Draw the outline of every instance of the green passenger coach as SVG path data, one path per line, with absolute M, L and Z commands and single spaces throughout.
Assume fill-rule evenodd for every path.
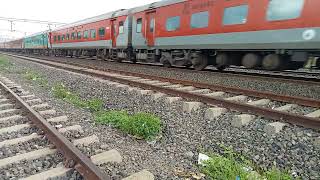
M 23 45 L 27 53 L 37 53 L 41 54 L 49 51 L 43 51 L 44 49 L 48 49 L 50 46 L 48 38 L 48 34 L 47 32 L 43 32 L 41 33 L 40 33 L 26 37 L 25 39 L 24 37 Z

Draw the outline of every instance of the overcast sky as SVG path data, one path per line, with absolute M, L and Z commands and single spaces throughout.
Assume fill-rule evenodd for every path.
M 59 22 L 68 23 L 76 21 L 98 15 L 111 11 L 121 9 L 126 9 L 131 8 L 137 6 L 148 4 L 158 0 L 1 0 L 0 7 L 0 17 L 13 18 L 18 18 L 39 20 Z M 28 23 L 15 22 L 12 29 L 17 32 L 10 32 L 11 27 L 9 22 L 0 20 L 0 41 L 4 38 L 16 38 L 24 36 L 25 32 L 28 35 L 37 32 L 42 31 L 47 29 L 47 25 L 32 24 Z

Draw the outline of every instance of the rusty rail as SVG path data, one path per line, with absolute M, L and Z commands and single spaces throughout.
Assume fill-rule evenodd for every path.
M 117 77 L 111 76 L 106 72 L 101 71 L 88 68 L 84 68 L 77 66 L 65 64 L 61 63 L 38 60 L 31 58 L 21 57 L 24 59 L 46 65 L 79 73 L 119 82 L 122 83 L 156 91 L 168 94 L 170 95 L 183 97 L 192 100 L 196 100 L 211 105 L 215 105 L 224 107 L 239 111 L 253 114 L 258 115 L 276 120 L 283 121 L 305 127 L 315 129 L 320 129 L 320 119 L 314 118 L 278 111 L 271 109 L 259 107 L 251 105 L 234 102 L 229 101 L 212 97 L 196 94 L 191 93 L 173 89 L 169 89 L 164 87 L 155 86 L 150 84 L 146 84 L 142 82 L 138 82 L 124 79 Z M 176 83 L 182 81 L 176 80 L 172 80 L 170 81 Z M 259 95 L 258 90 L 255 95 Z M 315 104 L 319 106 L 318 102 Z M 152 80 L 158 79 L 158 77 Z M 247 92 L 244 89 L 243 92 Z M 151 76 L 145 75 L 149 77 Z
M 69 141 L 63 136 L 52 126 L 41 116 L 35 111 L 14 92 L 4 84 L 5 83 L 0 82 L 1 87 L 6 93 L 10 98 L 14 100 L 19 108 L 21 108 L 26 115 L 33 123 L 36 126 L 44 132 L 46 136 L 55 147 L 63 153 L 66 160 L 65 163 L 66 167 L 71 168 L 75 168 L 84 178 L 89 180 L 94 179 L 100 180 L 111 179 L 111 178 L 101 171 L 87 156 L 82 153 Z

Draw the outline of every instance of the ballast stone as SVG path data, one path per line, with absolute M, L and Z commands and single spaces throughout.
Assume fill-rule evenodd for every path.
M 227 98 L 224 100 L 230 101 L 239 102 L 243 102 L 247 101 L 248 97 L 247 96 L 239 95 L 241 96 L 236 96 L 228 98 Z
M 163 93 L 154 93 L 156 94 L 152 94 L 151 97 L 153 100 L 158 100 L 158 99 L 163 97 L 167 95 Z
M 277 122 L 272 122 L 274 123 L 270 123 L 265 126 L 264 131 L 269 135 L 274 135 L 280 132 L 286 124 L 285 123 Z
M 240 115 L 236 115 L 233 119 L 231 123 L 232 126 L 235 127 L 240 127 L 248 125 L 251 121 L 255 119 L 255 116 L 253 115 L 246 114 L 242 114 Z
M 225 92 L 212 92 L 214 93 L 205 94 L 205 96 L 214 97 L 221 97 L 225 95 Z
M 271 101 L 268 99 L 260 99 L 262 100 L 253 101 L 248 103 L 248 105 L 259 106 L 263 106 L 268 105 Z
M 292 110 L 293 110 L 293 109 L 298 107 L 298 105 L 294 104 L 289 104 L 282 106 L 275 109 L 275 110 L 284 112 L 288 112 Z
M 168 86 L 172 84 L 168 82 L 161 82 L 152 84 L 154 86 Z
M 311 113 L 306 115 L 308 117 L 315 118 L 319 118 L 320 116 L 320 110 L 316 110 L 318 111 L 315 111 Z
M 193 111 L 197 111 L 196 110 L 200 109 L 200 107 L 204 104 L 200 102 L 184 102 L 183 105 L 183 112 L 190 113 Z
M 65 133 L 69 131 L 74 131 L 83 132 L 83 130 L 81 126 L 79 125 L 72 125 L 74 126 L 69 126 L 65 128 L 62 128 L 58 130 L 60 133 Z
M 42 116 L 53 116 L 57 114 L 57 112 L 55 110 L 51 109 L 49 110 L 39 111 L 39 114 Z
M 97 143 L 99 142 L 99 138 L 95 135 L 91 135 L 93 136 L 86 137 L 79 139 L 74 140 L 73 143 L 76 147 L 78 145 L 89 146 L 90 144 Z
M 123 180 L 154 180 L 154 175 L 148 171 L 147 170 L 143 170 L 130 176 L 126 178 L 122 179 Z
M 192 91 L 196 89 L 195 87 L 191 86 L 186 86 L 184 87 L 176 88 L 176 90 L 185 91 Z
M 182 98 L 180 97 L 167 97 L 165 100 L 166 103 L 168 104 L 172 104 L 180 100 L 182 100 Z
M 149 95 L 153 94 L 153 91 L 151 90 L 139 90 L 138 93 L 139 95 L 144 96 L 145 95 Z
M 205 115 L 205 119 L 213 120 L 218 117 L 224 114 L 228 111 L 226 108 L 210 108 L 206 110 Z
M 316 147 L 320 149 L 320 137 L 316 137 L 314 140 L 314 143 L 313 143 Z
M 57 117 L 51 118 L 46 121 L 51 122 L 57 123 L 60 122 L 67 122 L 68 121 L 68 117 L 66 116 L 59 116 Z
M 194 90 L 189 93 L 203 94 L 207 94 L 211 92 L 211 90 L 209 89 L 197 89 L 199 90 Z
M 99 154 L 92 157 L 91 156 L 91 160 L 92 160 L 94 164 L 99 165 L 100 165 L 107 162 L 112 162 L 121 163 L 122 161 L 122 157 L 118 151 L 113 149 L 114 150 L 112 150 L 105 152 Z

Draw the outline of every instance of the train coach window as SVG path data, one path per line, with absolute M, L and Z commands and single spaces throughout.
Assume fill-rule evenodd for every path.
M 75 33 L 74 31 L 71 35 L 72 40 L 75 40 Z
M 81 39 L 81 32 L 78 32 L 77 35 L 77 39 Z
M 95 29 L 92 29 L 90 30 L 91 38 L 94 38 L 92 39 L 96 38 L 96 30 Z
M 248 5 L 240 5 L 242 6 L 237 6 L 226 8 L 224 11 L 223 24 L 226 25 L 244 24 L 247 22 L 248 9 Z
M 300 17 L 302 9 L 303 9 L 304 1 L 305 0 L 270 0 L 268 9 L 267 14 L 267 20 L 272 21 L 282 20 L 293 19 Z
M 70 38 L 70 34 L 67 34 L 66 36 L 66 40 L 69 40 Z
M 180 25 L 180 17 L 178 16 L 174 16 L 176 17 L 171 17 L 167 19 L 166 26 L 167 31 L 175 31 L 179 29 Z
M 62 36 L 62 41 L 66 40 L 65 39 L 65 35 Z
M 99 28 L 99 37 L 104 37 L 105 35 L 105 28 L 101 27 L 103 28 Z
M 85 32 L 84 30 L 84 35 L 83 35 L 85 39 L 89 38 L 89 31 L 87 29 Z
M 201 12 L 193 14 L 192 13 L 191 20 L 191 27 L 194 28 L 203 28 L 208 27 L 209 19 L 209 12 L 207 11 L 205 12 Z
M 54 37 L 54 42 L 58 41 L 57 40 L 57 37 L 55 35 Z
M 58 41 L 62 40 L 61 39 L 59 34 L 58 37 Z
M 124 32 L 124 24 L 122 20 L 120 23 L 119 21 L 119 34 L 123 34 Z
M 142 31 L 142 18 L 138 18 L 140 19 L 137 19 L 136 30 L 137 33 L 141 33 Z

